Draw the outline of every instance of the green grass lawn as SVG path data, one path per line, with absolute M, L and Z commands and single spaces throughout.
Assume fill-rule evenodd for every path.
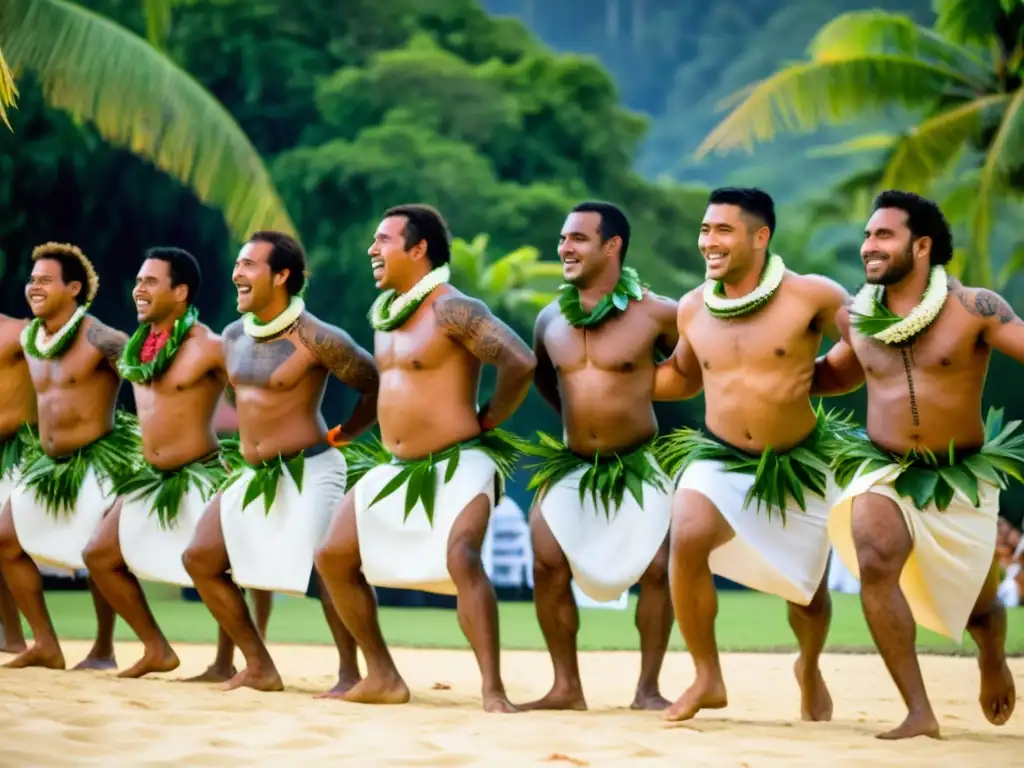
M 781 599 L 752 592 L 724 591 L 720 593 L 720 607 L 716 630 L 720 649 L 730 651 L 792 651 L 796 648 Z M 434 648 L 468 648 L 453 611 L 427 608 L 382 608 L 381 615 L 382 628 L 389 643 L 395 646 Z M 215 640 L 215 621 L 201 604 L 179 600 L 175 589 L 150 584 L 146 589 L 154 612 L 170 641 L 181 643 L 208 643 Z M 329 644 L 331 640 L 318 601 L 277 595 L 268 632 L 270 642 L 300 644 Z M 634 597 L 627 611 L 581 610 L 580 650 L 638 650 L 638 641 L 633 622 Z M 862 652 L 874 650 L 857 595 L 833 594 L 834 614 L 826 651 L 841 652 Z M 96 627 L 89 593 L 52 591 L 46 598 L 59 635 L 65 639 L 91 639 Z M 501 648 L 539 650 L 545 647 L 531 602 L 500 603 Z M 923 650 L 936 653 L 974 653 L 970 638 L 960 647 L 947 639 L 919 628 L 918 645 Z M 1020 621 L 1021 611 L 1011 610 L 1007 652 L 1024 655 L 1024 622 Z M 117 640 L 135 640 L 130 628 L 119 619 L 116 634 Z M 684 648 L 678 630 L 673 630 L 671 649 Z

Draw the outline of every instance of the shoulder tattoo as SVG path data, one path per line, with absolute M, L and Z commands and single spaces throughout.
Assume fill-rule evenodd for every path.
M 94 347 L 110 362 L 116 362 L 120 356 L 127 342 L 127 336 L 123 333 L 94 320 L 90 325 L 87 331 L 87 340 Z
M 311 319 L 305 319 L 297 325 L 297 334 L 300 341 L 331 374 L 357 391 L 364 392 L 374 389 L 378 386 L 379 376 L 376 366 L 371 356 L 355 344 L 348 335 L 341 331 Z
M 957 297 L 961 304 L 971 315 L 985 319 L 996 318 L 1001 325 L 1021 321 L 1007 301 L 994 292 L 988 289 L 971 289 L 961 288 L 955 292 Z
M 512 340 L 509 333 L 494 317 L 484 303 L 479 300 L 456 296 L 449 296 L 437 301 L 434 305 L 435 320 L 439 328 L 464 342 L 470 350 L 484 362 L 494 364 L 500 359 Z

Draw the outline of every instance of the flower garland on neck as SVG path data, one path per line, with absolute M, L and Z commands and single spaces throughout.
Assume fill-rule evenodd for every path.
M 596 326 L 603 322 L 612 311 L 624 312 L 630 300 L 641 301 L 643 297 L 643 286 L 635 269 L 631 267 L 623 267 L 620 272 L 620 278 L 611 292 L 602 297 L 589 312 L 583 309 L 579 290 L 576 286 L 567 283 L 560 286 L 558 302 L 562 315 L 575 328 Z
M 901 317 L 885 307 L 885 288 L 881 285 L 866 284 L 855 296 L 850 311 L 852 325 L 860 334 L 889 345 L 901 345 L 912 341 L 931 325 L 941 312 L 948 297 L 948 277 L 943 265 L 932 266 L 927 286 L 920 302 L 906 317 Z
M 770 254 L 760 280 L 754 290 L 743 296 L 735 298 L 726 297 L 723 282 L 709 279 L 705 282 L 703 296 L 706 307 L 713 316 L 724 319 L 735 318 L 747 315 L 759 309 L 767 303 L 781 284 L 786 270 L 782 257 L 776 254 Z
M 266 323 L 261 322 L 254 314 L 250 312 L 243 315 L 243 329 L 247 336 L 256 339 L 263 339 L 275 336 L 286 330 L 298 321 L 305 308 L 303 299 L 297 295 L 291 297 L 288 307 L 278 316 Z
M 450 279 L 450 267 L 446 264 L 433 270 L 423 277 L 407 293 L 399 294 L 392 289 L 382 292 L 373 303 L 367 317 L 375 331 L 388 332 L 402 326 L 433 290 Z
M 23 330 L 20 336 L 21 344 L 26 354 L 37 359 L 56 359 L 63 355 L 72 344 L 87 313 L 90 305 L 85 304 L 78 307 L 72 315 L 53 335 L 46 339 L 40 338 L 43 332 L 43 322 L 42 318 L 36 318 L 27 326 Z
M 122 377 L 130 382 L 146 384 L 163 375 L 173 360 L 186 336 L 197 321 L 199 312 L 196 307 L 190 306 L 182 316 L 175 320 L 169 338 L 152 360 L 144 363 L 141 359 L 141 352 L 152 327 L 149 323 L 140 325 L 128 341 L 118 362 L 118 369 Z

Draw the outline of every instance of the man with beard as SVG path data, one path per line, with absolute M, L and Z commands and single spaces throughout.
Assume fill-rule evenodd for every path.
M 320 406 L 329 373 L 359 393 L 359 401 L 341 432 L 345 439 L 352 440 L 375 423 L 378 375 L 373 359 L 344 332 L 306 313 L 300 294 L 306 283 L 306 256 L 299 243 L 286 234 L 265 231 L 254 233 L 238 255 L 233 274 L 242 319 L 226 327 L 223 338 L 227 372 L 237 410 L 243 460 L 229 479 L 227 486 L 208 506 L 183 557 L 184 566 L 206 606 L 245 656 L 247 667 L 225 684 L 228 690 L 244 686 L 266 691 L 282 690 L 283 684 L 265 645 L 251 619 L 239 587 L 306 595 L 313 573 L 313 556 L 346 487 L 346 464 L 341 452 L 329 444 Z M 355 643 L 331 607 L 327 593 L 321 590 L 325 613 L 340 654 L 338 690 L 345 690 L 359 680 Z
M 536 611 L 554 666 L 554 685 L 545 697 L 523 706 L 529 709 L 587 709 L 577 663 L 576 641 L 580 617 L 569 585 L 573 578 L 581 591 L 596 601 L 612 601 L 639 581 L 641 591 L 635 617 L 641 643 L 641 668 L 632 708 L 657 710 L 669 705 L 659 692 L 659 675 L 670 635 L 672 616 L 667 577 L 671 484 L 651 450 L 658 428 L 652 401 L 656 353 L 669 353 L 676 343 L 675 302 L 646 291 L 633 268 L 623 266 L 630 243 L 630 224 L 622 211 L 610 203 L 588 202 L 577 205 L 564 221 L 558 250 L 566 283 L 558 300 L 542 310 L 536 322 L 533 344 L 538 361 L 535 382 L 540 393 L 562 418 L 565 445 L 543 433 L 538 444 L 528 450 L 542 461 L 529 486 L 539 489 L 531 514 Z
M 21 478 L 0 514 L 0 566 L 19 609 L 32 629 L 34 645 L 7 665 L 11 667 L 40 666 L 63 670 L 65 661 L 46 606 L 38 563 L 76 571 L 85 567 L 81 554 L 114 498 L 114 489 L 135 473 L 139 458 L 139 437 L 135 420 L 115 406 L 121 382 L 115 367 L 127 337 L 87 313 L 98 289 L 98 278 L 88 258 L 74 245 L 48 243 L 32 251 L 33 270 L 25 293 L 35 318 L 23 331 L 20 338 L 37 396 L 39 431 L 31 434 Z M 112 642 L 114 612 L 92 584 L 99 622 L 97 642 L 79 668 L 107 668 L 115 666 Z
M 1015 434 L 1018 422 L 1003 426 L 1001 411 L 992 410 L 982 421 L 981 401 L 992 349 L 1024 363 L 1024 324 L 1005 300 L 990 290 L 968 287 L 946 275 L 945 268 L 953 256 L 953 239 L 938 205 L 909 192 L 885 191 L 877 197 L 861 251 L 867 283 L 837 318 L 846 338 L 818 362 L 813 391 L 822 394 L 842 393 L 867 384 L 867 430 L 841 445 L 835 460 L 836 483 L 842 488 L 831 513 L 828 530 L 840 558 L 861 581 L 861 604 L 876 644 L 909 710 L 904 722 L 880 738 L 939 737 L 940 727 L 927 697 L 915 651 L 916 623 L 960 642 L 965 627 L 979 648 L 980 702 L 985 717 L 996 726 L 1007 722 L 1015 706 L 1015 684 L 1005 659 L 1006 611 L 996 596 L 999 574 L 994 555 L 1000 489 L 1024 470 L 1024 435 Z
M 342 503 L 316 561 L 331 596 L 366 657 L 368 677 L 342 697 L 359 703 L 396 704 L 409 701 L 409 690 L 395 666 L 380 631 L 372 585 L 415 589 L 457 596 L 458 619 L 481 667 L 483 708 L 489 712 L 512 712 L 500 675 L 497 600 L 479 556 L 489 519 L 515 460 L 514 440 L 496 428 L 510 417 L 526 398 L 536 362 L 527 345 L 482 303 L 449 286 L 450 237 L 440 213 L 425 205 L 403 205 L 388 210 L 377 228 L 369 253 L 374 278 L 381 294 L 372 306 L 370 320 L 375 332 L 375 355 L 381 371 L 379 416 L 383 445 L 364 450 L 350 449 L 350 462 L 362 475 Z M 486 363 L 498 369 L 492 398 L 478 410 L 477 400 L 482 367 Z
M 31 428 L 37 424 L 36 399 L 24 351 L 20 343 L 20 335 L 27 325 L 26 321 L 0 314 L 0 509 L 4 505 L 19 479 L 26 448 L 31 439 Z M 0 572 L 0 653 L 21 653 L 26 647 L 20 616 L 6 582 Z
M 193 585 L 180 561 L 209 499 L 226 478 L 227 470 L 212 424 L 213 414 L 226 382 L 221 338 L 200 322 L 194 302 L 201 283 L 200 267 L 192 255 L 177 248 L 156 248 L 148 251 L 138 274 L 133 296 L 141 324 L 126 345 L 117 366 L 123 378 L 132 384 L 140 427 L 145 465 L 116 492 L 120 495 L 82 556 L 92 579 L 117 613 L 123 617 L 144 644 L 143 658 L 119 676 L 129 678 L 176 669 L 180 662 L 153 617 L 137 578 L 189 587 Z M 232 662 L 234 646 L 227 634 L 220 630 L 217 661 L 195 681 L 209 682 L 230 679 L 234 674 Z M 269 604 L 269 593 L 257 593 L 262 601 Z
M 687 428 L 666 436 L 659 447 L 666 470 L 677 480 L 677 492 L 673 504 L 670 578 L 675 615 L 695 667 L 695 681 L 663 715 L 673 721 L 693 718 L 699 710 L 726 707 L 727 697 L 715 639 L 717 600 L 713 574 L 786 600 L 789 622 L 801 650 L 794 669 L 801 692 L 801 715 L 804 720 L 830 720 L 833 705 L 818 665 L 832 613 L 826 577 L 829 552 L 827 525 L 830 482 L 828 445 L 848 425 L 810 402 L 810 384 L 823 335 L 839 338 L 832 321 L 848 294 L 826 277 L 788 272 L 781 256 L 768 251 L 776 225 L 773 199 L 763 191 L 751 188 L 724 188 L 711 192 L 697 243 L 706 262 L 706 283 L 681 298 L 678 311 L 679 342 L 672 359 L 658 368 L 657 399 L 692 397 L 704 389 L 706 433 Z

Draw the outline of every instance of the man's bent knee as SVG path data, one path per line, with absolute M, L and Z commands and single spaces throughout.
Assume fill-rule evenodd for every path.
M 328 541 L 320 545 L 314 552 L 314 563 L 317 572 L 324 576 L 328 576 L 346 572 L 354 567 L 356 563 L 346 547 Z
M 447 551 L 446 562 L 448 571 L 454 582 L 459 582 L 472 579 L 484 572 L 479 551 L 468 541 L 463 540 L 451 543 Z
M 185 550 L 182 556 L 182 564 L 189 576 L 195 579 L 208 578 L 219 575 L 224 572 L 220 565 L 221 558 L 207 548 L 192 545 Z

